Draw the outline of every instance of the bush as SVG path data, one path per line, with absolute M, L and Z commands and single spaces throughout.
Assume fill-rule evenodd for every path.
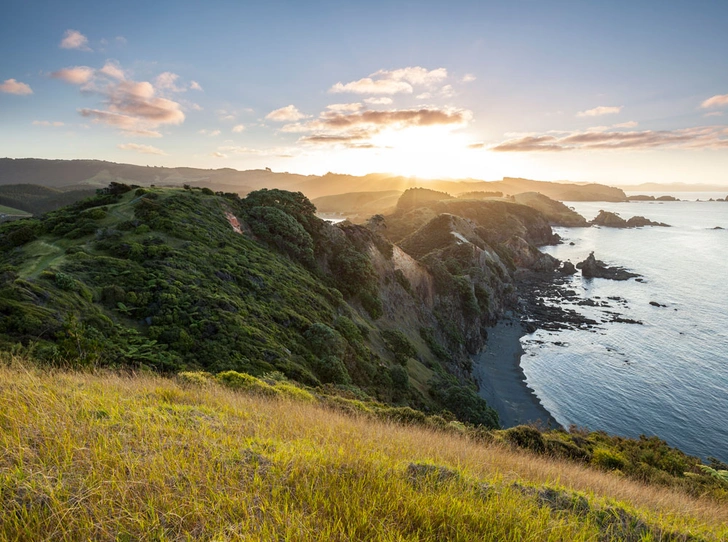
M 210 373 L 201 371 L 197 371 L 193 372 L 180 372 L 177 376 L 181 383 L 189 385 L 200 386 L 205 386 L 209 385 L 213 382 L 215 377 Z
M 596 448 L 593 453 L 591 463 L 599 468 L 607 470 L 619 470 L 624 468 L 627 460 L 620 453 L 604 448 Z
M 268 384 L 248 374 L 234 371 L 225 371 L 217 374 L 215 378 L 221 384 L 231 389 L 244 391 L 266 396 L 278 396 L 279 392 L 274 388 Z
M 279 382 L 275 384 L 275 389 L 281 393 L 284 397 L 304 402 L 315 402 L 316 400 L 314 396 L 309 392 L 288 382 Z
M 402 365 L 406 365 L 408 359 L 416 357 L 417 353 L 415 348 L 405 334 L 398 330 L 386 330 L 382 332 L 382 336 L 388 349 L 395 355 L 395 360 Z
M 507 440 L 519 447 L 531 450 L 537 453 L 544 453 L 546 449 L 546 446 L 541 432 L 531 426 L 521 425 L 506 430 L 504 434 Z

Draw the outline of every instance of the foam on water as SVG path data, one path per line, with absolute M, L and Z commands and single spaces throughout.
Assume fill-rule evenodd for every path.
M 546 408 L 564 425 L 574 424 L 626 436 L 657 435 L 690 454 L 715 457 L 728 462 L 728 202 L 684 202 L 566 203 L 590 220 L 602 209 L 619 213 L 624 218 L 639 215 L 674 226 L 670 228 L 652 227 L 625 230 L 605 228 L 555 228 L 566 243 L 542 249 L 555 257 L 577 263 L 594 250 L 597 258 L 611 265 L 619 265 L 641 274 L 646 282 L 583 279 L 579 273 L 572 278 L 571 286 L 581 297 L 607 301 L 613 308 L 572 307 L 586 315 L 604 318 L 606 310 L 620 312 L 624 317 L 640 321 L 644 324 L 605 323 L 594 330 L 550 332 L 540 330 L 522 340 L 526 352 L 521 361 L 529 386 L 534 389 Z M 701 199 L 725 195 L 702 194 Z M 667 307 L 650 306 L 651 300 Z M 617 296 L 625 301 L 608 300 Z

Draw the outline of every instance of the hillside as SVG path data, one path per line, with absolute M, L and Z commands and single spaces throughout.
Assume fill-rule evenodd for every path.
M 104 187 L 113 182 L 142 185 L 173 186 L 189 185 L 208 188 L 214 191 L 233 192 L 243 195 L 253 190 L 264 188 L 275 188 L 303 192 L 309 199 L 352 192 L 404 191 L 410 188 L 421 186 L 455 195 L 480 191 L 498 191 L 510 195 L 525 192 L 539 192 L 553 199 L 564 201 L 626 201 L 626 196 L 622 190 L 598 184 L 558 183 L 507 177 L 500 181 L 489 182 L 478 180 L 422 179 L 384 174 L 370 174 L 363 176 L 328 173 L 322 176 L 274 172 L 267 169 L 242 171 L 226 168 L 219 169 L 175 168 L 140 166 L 95 160 L 54 160 L 1 158 L 0 163 L 0 184 L 34 184 L 57 188 L 72 186 Z
M 5 357 L 0 367 L 0 477 L 0 540 L 401 540 L 638 541 L 719 541 L 728 537 L 728 507 L 712 498 L 692 496 L 678 489 L 632 481 L 622 475 L 560 459 L 540 457 L 486 436 L 477 439 L 458 432 L 456 427 L 431 428 L 382 421 L 322 406 L 300 387 L 284 396 L 226 388 L 222 385 L 146 375 L 92 374 L 39 371 L 19 360 Z
M 402 192 L 398 190 L 388 190 L 372 192 L 355 192 L 318 197 L 312 200 L 319 213 L 335 213 L 343 215 L 353 221 L 358 222 L 377 214 L 388 214 L 394 210 Z
M 524 247 L 552 240 L 550 226 L 538 212 L 509 202 L 453 202 L 452 212 L 461 211 L 488 226 L 488 259 L 473 258 L 473 253 L 454 250 L 448 257 L 449 267 L 433 266 L 425 258 L 421 263 L 371 229 L 346 223 L 334 226 L 315 217 L 315 208 L 302 194 L 271 190 L 255 191 L 243 199 L 234 194 L 215 194 L 206 189 L 149 189 L 113 184 L 94 197 L 38 218 L 3 225 L 0 235 L 0 345 L 10 350 L 19 344 L 49 364 L 67 366 L 125 366 L 153 368 L 165 372 L 187 369 L 234 370 L 259 375 L 277 371 L 299 382 L 315 386 L 330 384 L 394 405 L 406 405 L 433 412 L 447 409 L 465 422 L 495 426 L 498 418 L 477 394 L 470 375 L 472 355 L 484 347 L 487 331 L 504 309 L 515 302 L 512 272 Z

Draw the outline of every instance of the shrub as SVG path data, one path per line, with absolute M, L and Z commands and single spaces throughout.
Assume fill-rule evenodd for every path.
M 624 468 L 627 460 L 620 453 L 604 448 L 596 448 L 593 453 L 591 461 L 592 464 L 600 468 L 607 470 L 618 470 Z
M 279 382 L 275 384 L 274 389 L 281 393 L 284 397 L 304 402 L 315 402 L 316 400 L 314 396 L 308 391 L 287 382 Z
M 217 374 L 215 378 L 218 382 L 227 387 L 232 389 L 239 390 L 267 396 L 278 396 L 279 392 L 274 388 L 268 384 L 248 374 L 234 371 L 226 371 Z
M 181 383 L 189 385 L 201 386 L 205 386 L 209 385 L 213 382 L 215 377 L 210 373 L 201 371 L 196 371 L 192 372 L 180 372 L 177 376 Z
M 395 360 L 402 365 L 406 365 L 408 359 L 416 357 L 417 353 L 415 348 L 405 334 L 398 330 L 386 330 L 382 332 L 382 336 L 388 349 L 395 355 Z
M 531 426 L 521 425 L 506 430 L 504 434 L 507 440 L 519 447 L 531 450 L 538 453 L 544 453 L 546 449 L 546 446 L 541 432 Z

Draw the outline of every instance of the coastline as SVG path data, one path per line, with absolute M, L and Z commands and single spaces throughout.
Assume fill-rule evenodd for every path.
M 500 320 L 496 326 L 488 329 L 488 337 L 486 346 L 482 351 L 473 357 L 473 374 L 480 385 L 479 394 L 493 408 L 498 412 L 500 421 L 503 428 L 532 423 L 545 427 L 556 428 L 561 426 L 541 403 L 533 390 L 527 386 L 525 374 L 520 365 L 520 359 L 524 352 L 519 339 L 527 333 L 519 320 L 511 317 Z

